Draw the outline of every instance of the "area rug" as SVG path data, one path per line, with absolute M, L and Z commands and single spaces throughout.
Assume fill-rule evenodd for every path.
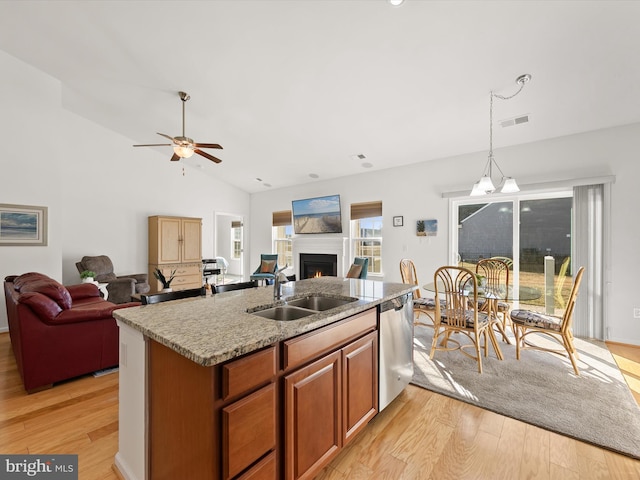
M 483 374 L 478 374 L 476 361 L 457 351 L 436 351 L 433 361 L 428 358 L 434 329 L 416 326 L 414 342 L 414 371 L 412 384 L 542 428 L 636 458 L 640 460 L 640 410 L 611 354 L 602 342 L 576 339 L 575 344 L 578 351 L 580 376 L 576 376 L 567 357 L 531 350 L 521 351 L 521 361 L 515 359 L 515 346 L 499 341 L 505 360 L 499 361 L 490 346 L 488 357 L 483 357 Z M 535 342 L 553 346 L 552 341 L 542 339 Z

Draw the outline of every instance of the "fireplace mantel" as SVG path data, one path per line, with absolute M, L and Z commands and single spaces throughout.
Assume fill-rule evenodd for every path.
M 296 265 L 295 271 L 297 280 L 301 278 L 300 265 L 299 257 L 301 253 L 314 254 L 337 254 L 337 275 L 343 278 L 346 273 L 347 267 L 346 260 L 348 248 L 348 237 L 319 237 L 315 236 L 297 236 L 292 239 L 292 253 L 293 259 Z

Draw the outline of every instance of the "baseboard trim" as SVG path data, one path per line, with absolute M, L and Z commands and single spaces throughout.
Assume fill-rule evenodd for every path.
M 605 344 L 610 345 L 615 345 L 632 348 L 636 349 L 640 349 L 640 345 L 631 344 L 620 342 L 608 340 L 607 341 L 606 339 Z
M 120 452 L 115 455 L 114 464 L 112 464 L 112 468 L 120 480 L 146 480 L 144 479 L 138 479 L 121 457 Z

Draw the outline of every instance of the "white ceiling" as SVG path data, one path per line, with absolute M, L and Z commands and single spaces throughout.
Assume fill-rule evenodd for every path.
M 443 1 L 409 0 L 397 8 L 382 0 L 89 1 L 0 1 L 0 49 L 61 80 L 64 107 L 138 143 L 165 143 L 155 132 L 181 135 L 181 102 L 177 93 L 181 89 L 192 95 L 186 106 L 186 135 L 201 143 L 220 143 L 225 150 L 208 150 L 224 161 L 217 165 L 197 155 L 183 161 L 250 193 L 364 172 L 362 162 L 369 162 L 375 170 L 488 149 L 489 91 L 507 95 L 516 91 L 515 77 L 528 72 L 534 79 L 511 101 L 494 101 L 494 121 L 529 113 L 529 124 L 494 130 L 494 148 L 640 121 L 640 1 Z M 158 162 L 170 161 L 170 147 L 157 147 Z M 130 162 L 135 162 L 140 150 L 132 148 Z M 364 153 L 366 160 L 351 158 Z

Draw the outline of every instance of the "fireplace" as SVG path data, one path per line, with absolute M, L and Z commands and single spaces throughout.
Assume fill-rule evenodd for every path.
M 335 236 L 328 237 L 315 235 L 297 235 L 292 240 L 292 254 L 295 265 L 295 272 L 298 279 L 306 278 L 305 273 L 302 268 L 301 256 L 307 254 L 323 254 L 332 256 L 332 262 L 337 261 L 336 265 L 329 275 L 333 276 L 344 277 L 346 270 L 349 267 L 346 262 L 346 253 L 348 250 L 347 238 Z
M 300 265 L 300 279 L 313 278 L 323 276 L 337 276 L 337 254 L 317 254 L 301 253 L 299 257 Z

